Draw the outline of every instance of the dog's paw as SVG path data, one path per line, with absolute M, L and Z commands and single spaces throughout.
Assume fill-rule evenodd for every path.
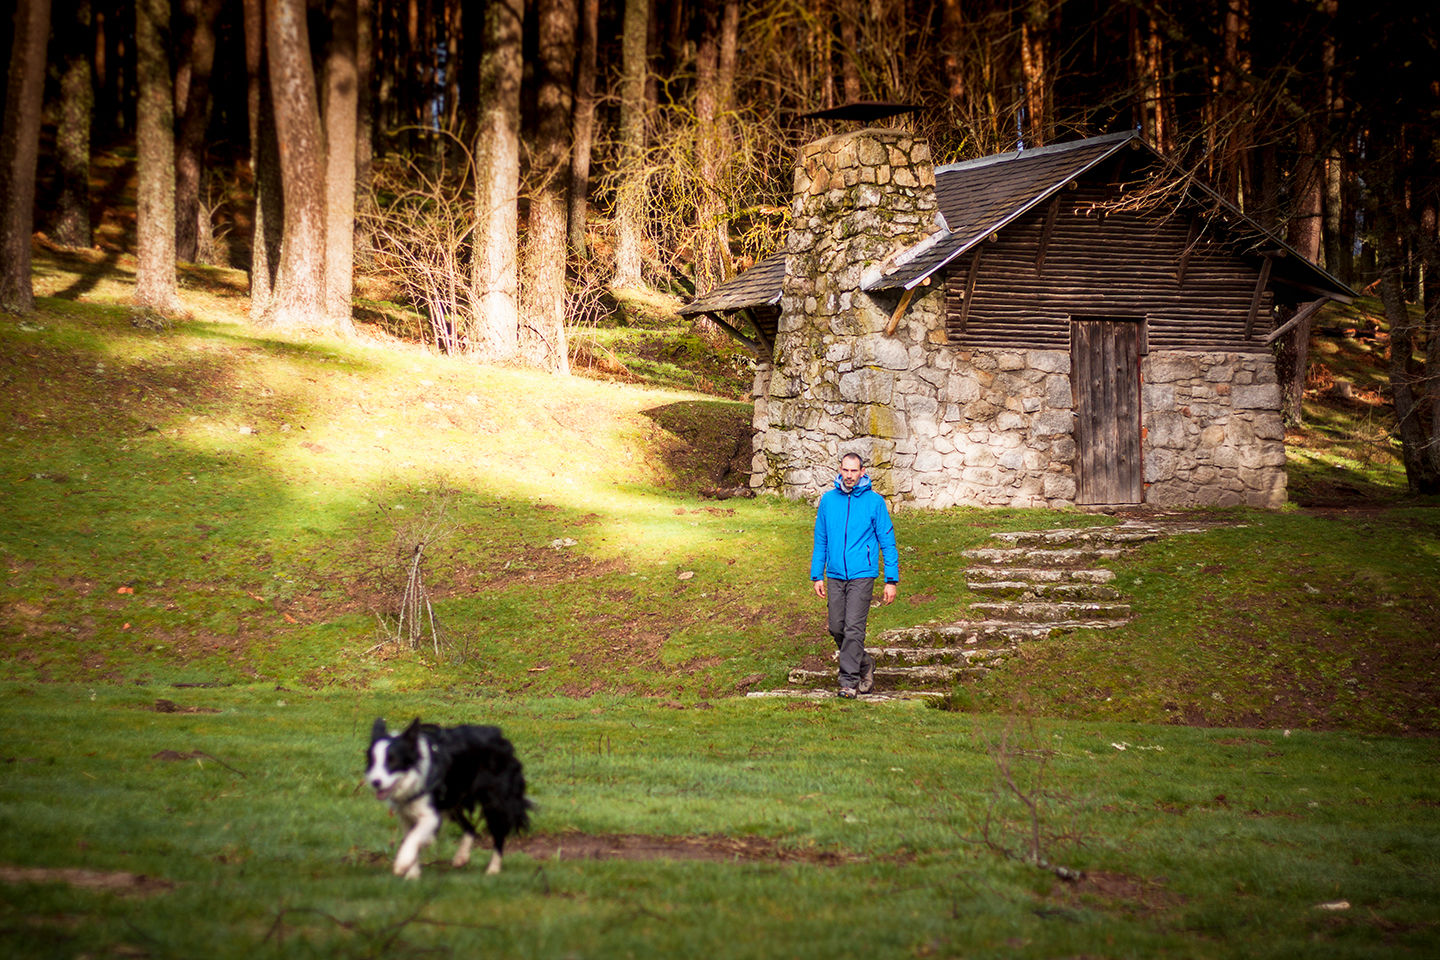
M 485 872 L 488 875 L 497 875 L 501 870 L 501 856 L 493 853 Z
M 404 879 L 410 881 L 418 880 L 421 874 L 420 866 L 417 862 L 408 869 L 403 875 Z
M 420 874 L 420 867 L 418 859 L 410 861 L 397 860 L 394 865 L 392 871 L 397 876 L 406 879 L 417 879 Z
M 470 861 L 470 852 L 467 850 L 461 850 L 455 854 L 452 860 L 452 866 L 456 868 L 461 868 L 466 866 Z

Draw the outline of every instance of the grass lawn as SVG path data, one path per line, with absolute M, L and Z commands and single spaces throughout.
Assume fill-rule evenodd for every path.
M 958 685 L 943 706 L 744 700 L 829 644 L 806 577 L 813 510 L 807 503 L 707 498 L 747 459 L 749 405 L 693 387 L 741 382 L 733 355 L 690 367 L 706 338 L 667 340 L 653 318 L 590 336 L 620 381 L 482 367 L 380 338 L 302 340 L 250 328 L 234 272 L 194 272 L 182 293 L 195 317 L 162 329 L 131 324 L 124 257 L 87 273 L 62 258 L 38 258 L 39 312 L 0 324 L 0 952 L 18 957 L 453 956 L 1385 957 L 1433 955 L 1438 936 L 1440 511 L 1407 497 L 1361 348 L 1336 347 L 1361 401 L 1313 397 L 1291 447 L 1296 508 L 1222 513 L 1230 525 L 1149 545 L 1111 564 L 1136 617 L 1119 630 L 1058 633 L 986 677 Z M 418 884 L 390 876 L 396 827 L 359 781 L 374 716 L 499 724 L 516 743 L 540 809 L 499 877 L 448 867 L 454 833 L 429 852 Z M 872 632 L 964 616 L 963 550 L 1000 531 L 1114 521 L 1066 511 L 900 511 L 902 597 L 872 616 Z M 396 618 L 408 582 L 431 604 L 417 633 Z
M 526 698 L 277 689 L 272 685 L 210 689 L 10 683 L 3 687 L 0 860 L 9 865 L 0 941 L 9 956 L 371 956 L 439 951 L 456 956 L 837 956 L 863 951 L 878 956 L 1153 957 L 1429 956 L 1440 895 L 1440 771 L 1434 742 L 1327 733 L 1212 729 L 975 717 L 927 708 L 730 700 L 683 710 L 646 697 Z M 518 744 L 537 804 L 534 834 L 517 842 L 499 878 L 449 867 L 453 828 L 427 853 L 421 881 L 406 884 L 388 874 L 397 829 L 359 782 L 368 723 L 377 714 L 401 721 L 410 714 L 498 722 Z M 1085 874 L 1074 883 L 1027 862 L 1038 830 L 1041 859 Z

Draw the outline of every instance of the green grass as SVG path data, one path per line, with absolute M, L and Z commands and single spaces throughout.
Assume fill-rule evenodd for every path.
M 1440 524 L 1432 503 L 1405 501 L 1398 465 L 1364 408 L 1312 397 L 1309 427 L 1292 444 L 1292 489 L 1320 499 L 1368 497 L 1364 510 L 1226 511 L 1237 526 L 1156 542 L 1112 565 L 1136 619 L 1122 630 L 1052 636 L 983 680 L 957 687 L 945 711 L 895 705 L 747 702 L 740 691 L 783 685 L 787 669 L 830 646 L 807 575 L 813 507 L 799 502 L 703 498 L 745 459 L 748 405 L 678 388 L 710 374 L 626 384 L 479 366 L 386 342 L 290 339 L 240 323 L 233 276 L 186 287 L 196 318 L 159 332 L 135 328 L 110 272 L 84 289 L 51 264 L 49 297 L 31 319 L 0 319 L 0 950 L 14 956 L 366 956 L 423 953 L 540 957 L 896 955 L 1058 957 L 1425 956 L 1436 936 L 1436 636 L 1440 634 Z M 701 861 L 511 857 L 501 878 L 445 867 L 452 839 L 431 853 L 419 885 L 388 876 L 394 823 L 357 785 L 370 720 L 498 722 L 517 742 L 539 804 L 534 850 L 623 834 L 754 842 L 766 857 Z M 1064 511 L 899 512 L 902 599 L 873 613 L 871 633 L 964 615 L 963 551 L 999 531 L 1113 521 Z M 384 644 L 416 543 L 445 646 Z M 4 874 L 7 867 L 131 871 L 169 884 L 148 897 Z M 1037 824 L 1046 861 L 1088 873 L 1077 885 L 1024 861 Z M 156 712 L 159 700 L 215 712 Z
M 6 762 L 0 777 L 0 861 L 20 866 L 142 873 L 172 886 L 150 896 L 123 896 L 38 881 L 7 886 L 0 937 L 10 955 L 247 956 L 373 956 L 377 937 L 394 937 L 402 953 L 434 949 L 467 956 L 846 956 L 862 929 L 868 952 L 886 956 L 1424 956 L 1434 941 L 1440 835 L 1434 742 L 1298 732 L 1205 730 L 1053 721 L 1008 728 L 1012 771 L 1029 785 L 1045 760 L 1040 821 L 1045 859 L 1090 875 L 1073 886 L 1002 851 L 1024 852 L 1029 823 L 1000 786 L 993 754 L 1007 722 L 932 710 L 721 701 L 708 710 L 678 710 L 638 698 L 543 699 L 281 690 L 268 686 L 176 691 L 171 688 L 6 684 L 0 724 Z M 533 859 L 520 841 L 497 879 L 448 867 L 453 835 L 427 852 L 422 880 L 408 885 L 388 875 L 395 825 L 358 784 L 365 735 L 374 714 L 401 720 L 414 711 L 438 719 L 479 718 L 500 724 L 519 746 L 538 805 L 532 842 L 590 835 L 762 837 L 793 859 L 719 862 Z M 157 694 L 216 713 L 155 713 Z M 154 759 L 161 751 L 208 756 L 186 760 Z M 1316 909 L 1339 899 L 1352 904 L 1346 912 Z

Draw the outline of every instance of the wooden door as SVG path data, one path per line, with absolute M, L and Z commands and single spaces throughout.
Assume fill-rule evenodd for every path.
M 1141 323 L 1134 320 L 1076 318 L 1072 323 L 1072 386 L 1075 393 L 1077 504 L 1135 504 L 1143 501 L 1143 468 L 1140 439 L 1140 386 L 1139 367 Z

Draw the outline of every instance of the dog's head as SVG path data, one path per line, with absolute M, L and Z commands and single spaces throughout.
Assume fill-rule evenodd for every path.
M 420 721 L 417 717 L 404 731 L 397 735 L 390 735 L 382 719 L 377 718 L 372 728 L 371 741 L 367 751 L 366 781 L 375 790 L 377 799 L 398 803 L 411 799 L 422 791 L 429 777 L 431 759 L 429 746 L 421 735 Z

